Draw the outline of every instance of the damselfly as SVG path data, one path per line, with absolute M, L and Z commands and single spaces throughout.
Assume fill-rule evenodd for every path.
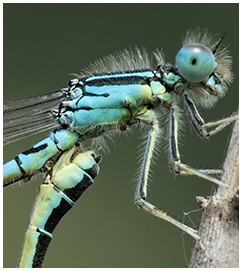
M 151 55 L 141 49 L 126 50 L 93 63 L 76 78 L 70 81 L 68 87 L 45 95 L 8 101 L 4 102 L 4 143 L 10 143 L 45 130 L 54 129 L 50 136 L 17 156 L 12 160 L 4 165 L 4 186 L 14 183 L 21 180 L 28 181 L 34 174 L 47 171 L 50 163 L 54 164 L 63 153 L 77 144 L 116 132 L 129 130 L 134 125 L 145 124 L 151 127 L 148 134 L 146 147 L 135 194 L 135 204 L 145 211 L 170 222 L 197 240 L 200 239 L 196 231 L 174 219 L 147 201 L 147 189 L 148 177 L 153 154 L 158 142 L 161 138 L 160 133 L 162 126 L 160 122 L 162 115 L 167 114 L 169 121 L 169 161 L 171 172 L 180 175 L 195 175 L 208 180 L 216 184 L 229 188 L 211 175 L 221 174 L 221 170 L 211 169 L 195 169 L 181 162 L 178 146 L 178 136 L 180 124 L 180 114 L 179 107 L 182 102 L 186 112 L 197 132 L 203 138 L 210 138 L 239 117 L 231 116 L 217 121 L 205 122 L 199 114 L 196 105 L 207 107 L 213 106 L 218 99 L 224 95 L 228 85 L 232 81 L 231 58 L 227 50 L 221 44 L 222 39 L 214 40 L 208 31 L 201 32 L 195 31 L 186 34 L 182 47 L 176 57 L 176 65 L 165 64 L 161 52 L 157 50 Z

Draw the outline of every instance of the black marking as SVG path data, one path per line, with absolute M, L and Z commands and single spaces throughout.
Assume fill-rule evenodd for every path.
M 75 79 L 69 80 L 68 85 L 69 87 L 76 86 L 79 84 L 80 80 L 76 78 Z
M 175 135 L 175 124 L 174 117 L 173 115 L 175 111 L 174 108 L 171 108 L 171 110 L 170 131 L 171 136 L 170 137 L 170 143 L 172 158 L 172 160 L 177 161 L 179 161 L 180 160 L 178 156 L 176 144 Z
M 24 155 L 28 155 L 33 153 L 37 153 L 47 148 L 48 146 L 48 144 L 46 143 L 44 144 L 43 144 L 37 147 L 33 147 L 28 150 L 27 150 L 21 153 Z
M 208 77 L 211 78 L 209 77 L 214 76 L 215 84 L 221 84 L 222 83 L 222 79 L 221 78 L 223 78 L 223 75 L 216 70 Z M 220 79 L 219 77 L 220 76 Z
M 178 72 L 177 68 L 170 64 L 167 64 L 163 66 L 162 67 L 167 74 L 172 73 L 175 75 L 179 75 L 180 76 L 179 72 Z
M 81 89 L 83 90 L 83 95 L 76 101 L 75 105 L 77 106 L 79 102 L 82 98 L 86 96 L 93 97 L 108 97 L 111 95 L 107 93 L 100 94 L 90 93 L 85 90 L 85 88 Z
M 53 188 L 56 192 L 60 193 L 61 190 L 55 185 L 53 183 Z
M 132 74 L 137 73 L 150 72 L 151 70 L 147 68 L 140 68 L 142 69 L 137 69 L 121 71 L 112 72 L 98 73 L 94 73 L 91 75 L 82 77 L 82 78 L 79 80 L 83 82 L 84 81 L 92 77 L 97 76 L 101 76 L 99 77 L 103 76 L 105 77 L 120 74 Z
M 192 119 L 196 122 L 196 124 L 193 122 L 194 125 L 197 130 L 198 130 L 198 127 L 196 126 L 200 126 L 204 125 L 204 123 L 199 116 L 200 115 L 198 115 L 193 103 L 189 100 L 186 94 L 184 96 L 186 103 L 188 111 L 192 112 L 190 114 L 190 115 Z
M 47 251 L 49 245 L 52 239 L 51 237 L 41 232 L 37 231 L 38 232 L 40 233 L 36 247 L 35 252 L 33 259 L 32 267 L 34 268 L 38 268 L 42 267 L 44 261 L 45 255 Z
M 50 233 L 52 233 L 57 225 L 65 214 L 74 206 L 70 205 L 68 201 L 63 197 L 61 200 L 60 205 L 55 208 L 52 211 L 44 227 L 44 230 Z M 74 202 L 78 200 L 78 199 L 93 182 L 90 179 L 87 175 L 84 175 L 84 177 L 75 187 L 62 191 L 70 200 Z M 96 177 L 98 171 L 95 167 L 91 170 L 93 170 L 93 178 Z M 58 187 L 54 186 L 53 187 L 59 194 L 61 190 Z
M 150 84 L 152 80 L 157 81 L 158 81 L 158 78 L 155 76 L 151 78 L 144 78 L 143 82 L 140 84 L 145 85 L 151 86 L 150 85 Z
M 143 199 L 144 200 L 146 200 L 146 196 L 143 189 L 144 187 L 144 176 L 146 168 L 143 168 L 143 166 L 142 166 L 143 170 L 142 169 L 141 176 L 141 180 L 139 188 L 139 197 Z M 147 164 L 147 159 L 148 155 L 147 154 L 147 150 L 151 149 L 150 148 L 151 139 L 150 141 L 150 135 L 153 129 L 153 126 L 150 132 L 146 147 L 146 149 L 144 157 L 143 164 L 141 165 L 148 165 Z
M 63 107 L 65 106 L 61 107 L 65 109 L 63 110 L 62 110 L 61 114 L 62 114 L 68 111 L 73 112 L 81 110 L 85 110 L 89 111 L 94 109 L 93 108 L 89 106 L 86 106 L 74 108 L 67 106 Z M 76 106 L 77 105 L 80 99 L 76 102 Z
M 5 187 L 12 184 L 17 182 L 21 180 L 22 178 L 23 177 L 16 179 L 18 180 L 13 180 L 5 184 L 3 184 L 3 187 Z
M 98 164 L 99 164 L 102 158 L 102 157 L 103 156 L 99 155 L 95 157 L 94 158 L 95 162 Z
M 207 92 L 210 92 L 208 93 L 214 96 L 218 96 L 218 93 L 213 90 L 210 86 L 205 83 L 207 82 L 201 82 L 201 84 L 205 87 Z M 213 77 L 216 78 L 216 76 Z
M 85 80 L 85 85 L 90 86 L 98 86 L 113 85 L 117 85 L 142 84 L 147 77 L 141 76 L 122 76 L 118 77 L 110 77 L 97 79 L 93 79 L 87 82 Z
M 94 164 L 92 168 L 88 169 L 85 170 L 86 173 L 90 175 L 93 179 L 97 176 L 98 172 L 98 165 Z
M 63 191 L 67 197 L 68 197 L 74 202 L 76 202 L 86 190 L 87 188 L 93 184 L 93 183 L 90 178 L 86 175 L 85 174 L 83 178 L 75 187 L 68 189 L 66 189 Z M 95 177 L 97 172 L 97 170 L 95 173 Z
M 97 97 L 103 97 L 101 96 L 105 97 L 109 97 L 111 95 L 109 93 L 97 94 L 85 91 L 85 95 L 82 97 L 86 96 Z
M 52 233 L 57 225 L 65 214 L 73 207 L 63 198 L 62 198 L 60 203 L 59 206 L 53 209 L 49 217 L 44 226 L 44 230 L 50 233 Z M 55 190 L 58 192 L 58 191 L 56 188 Z
M 27 182 L 31 179 L 34 174 L 28 175 L 23 174 L 20 178 L 15 179 L 3 185 L 3 187 L 5 187 L 17 182 L 23 180 L 23 178 L 25 182 Z M 34 173 L 36 173 L 40 172 L 38 171 L 36 172 Z
M 16 156 L 14 159 L 16 162 L 23 176 L 24 175 L 26 174 L 25 170 L 21 167 L 22 163 L 22 162 L 19 157 L 20 156 Z
M 59 142 L 56 138 L 55 134 L 59 131 L 62 131 L 60 129 L 56 129 L 53 131 L 54 139 L 51 138 L 55 144 L 57 149 L 59 150 L 57 151 L 63 152 L 63 150 L 59 148 L 58 144 Z M 62 124 L 62 128 L 65 129 L 65 128 L 68 129 L 69 127 L 68 126 L 64 124 L 63 126 Z
M 72 108 L 73 113 L 75 111 L 84 110 L 88 111 L 93 110 L 93 108 L 88 106 L 85 106 L 77 108 L 74 109 Z
M 215 54 L 218 48 L 225 36 L 226 36 L 227 32 L 225 32 L 225 34 L 221 37 L 216 46 L 212 53 Z
M 197 61 L 197 59 L 196 58 L 192 59 L 192 63 L 191 61 L 192 65 L 195 65 Z

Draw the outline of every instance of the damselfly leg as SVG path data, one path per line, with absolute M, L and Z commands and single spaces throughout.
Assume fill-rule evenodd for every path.
M 167 221 L 179 228 L 191 236 L 199 242 L 200 238 L 196 230 L 195 230 L 171 217 L 161 210 L 152 204 L 147 201 L 147 187 L 151 162 L 153 154 L 155 148 L 155 144 L 159 134 L 159 124 L 155 115 L 150 109 L 143 117 L 147 123 L 151 123 L 151 127 L 148 138 L 145 152 L 141 169 L 141 171 L 136 190 L 135 199 L 135 204 L 145 211 L 151 214 Z M 221 174 L 223 170 L 211 169 L 195 169 L 181 162 L 178 147 L 178 129 L 179 131 L 178 122 L 178 107 L 173 103 L 170 108 L 170 125 L 169 129 L 170 133 L 169 144 L 169 158 L 171 170 L 174 173 L 181 175 L 195 175 L 199 177 L 203 178 L 216 184 L 224 187 L 228 188 L 228 186 L 210 175 L 215 174 Z M 215 134 L 224 128 L 238 117 L 236 116 L 228 118 L 215 122 L 209 122 L 208 127 L 218 126 L 213 130 L 217 132 L 207 133 L 208 137 Z M 205 122 L 201 130 L 205 135 L 206 124 Z M 142 121 L 142 116 L 138 118 Z M 197 114 L 198 117 L 199 115 L 196 109 Z

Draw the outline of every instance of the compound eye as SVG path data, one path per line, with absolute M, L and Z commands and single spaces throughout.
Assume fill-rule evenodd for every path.
M 213 54 L 210 49 L 205 46 L 201 44 L 188 44 L 180 49 L 176 57 L 176 66 L 180 75 L 186 80 L 190 82 L 201 82 L 207 79 L 214 71 L 217 65 Z

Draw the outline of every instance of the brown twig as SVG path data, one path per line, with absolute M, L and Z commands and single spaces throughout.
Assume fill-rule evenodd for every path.
M 194 247 L 190 263 L 190 267 L 197 268 L 202 268 L 206 267 L 213 268 L 239 268 L 239 198 L 235 195 L 239 190 L 239 122 L 238 119 L 235 123 L 224 165 L 224 172 L 222 177 L 222 181 L 229 185 L 229 190 L 221 186 L 217 188 L 217 193 L 207 200 L 201 197 L 196 198 L 204 212 L 201 221 L 199 231 L 199 236 L 201 237 L 201 241 L 205 249 L 206 254 L 198 241 Z

